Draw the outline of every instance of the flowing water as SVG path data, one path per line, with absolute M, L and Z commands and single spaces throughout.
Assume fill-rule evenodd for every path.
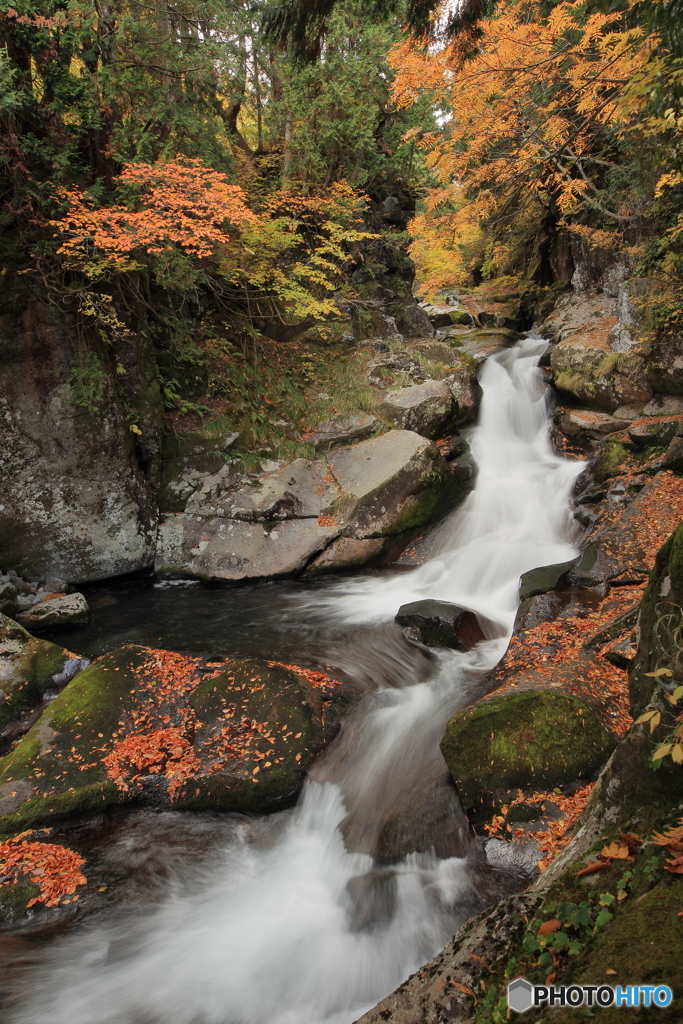
M 417 570 L 385 576 L 354 577 L 332 586 L 302 589 L 290 604 L 290 616 L 346 631 L 346 639 L 329 657 L 352 677 L 364 679 L 367 693 L 310 775 L 296 810 L 273 817 L 271 829 L 245 823 L 224 839 L 213 857 L 189 868 L 161 903 L 84 928 L 53 944 L 39 965 L 30 972 L 14 1024 L 350 1024 L 440 949 L 461 922 L 503 891 L 472 839 L 437 747 L 449 715 L 486 691 L 485 676 L 505 652 L 516 613 L 519 575 L 534 567 L 569 560 L 576 552 L 568 497 L 581 465 L 554 456 L 547 435 L 547 395 L 537 364 L 546 346 L 541 339 L 527 339 L 487 361 L 480 376 L 484 394 L 480 422 L 470 441 L 479 472 L 473 493 L 440 529 L 438 554 Z M 467 654 L 439 650 L 432 659 L 387 630 L 401 604 L 426 597 L 452 601 L 478 612 L 487 639 Z

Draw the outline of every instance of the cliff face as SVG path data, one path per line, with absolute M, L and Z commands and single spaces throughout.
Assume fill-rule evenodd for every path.
M 77 408 L 71 401 L 69 379 L 79 349 L 76 330 L 52 308 L 26 295 L 4 306 L 0 314 L 0 406 L 2 410 L 2 444 L 0 448 L 0 564 L 11 566 L 29 580 L 55 572 L 72 584 L 136 571 L 153 564 L 157 513 L 152 485 L 139 466 L 135 443 L 110 374 L 103 375 L 104 396 L 96 413 Z

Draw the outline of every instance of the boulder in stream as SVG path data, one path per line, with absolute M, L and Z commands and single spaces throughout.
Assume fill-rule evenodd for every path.
M 496 792 L 519 788 L 550 789 L 580 778 L 590 779 L 604 763 L 615 746 L 615 742 L 588 706 L 572 697 L 539 689 L 532 691 L 512 693 L 486 700 L 455 715 L 449 722 L 440 746 L 464 807 L 470 809 Z
M 311 760 L 335 730 L 345 698 L 339 683 L 323 673 L 278 663 L 249 660 L 210 663 L 171 652 L 132 645 L 102 656 L 77 676 L 47 708 L 19 745 L 0 762 L 0 834 L 9 834 L 62 818 L 132 801 L 196 809 L 259 812 L 285 806 L 295 800 Z
M 474 614 L 468 610 L 448 602 L 429 599 L 406 604 L 400 607 L 395 619 L 398 624 L 407 628 L 409 637 L 430 646 L 447 647 L 462 651 L 468 650 L 485 637 Z
M 360 541 L 395 535 L 428 521 L 442 502 L 452 477 L 436 446 L 412 431 L 392 431 L 352 446 L 331 450 L 325 458 L 313 461 L 301 459 L 258 477 L 251 486 L 193 494 L 182 513 L 168 515 L 159 527 L 156 572 L 189 575 L 205 579 L 235 580 L 291 575 L 302 571 L 338 538 Z M 317 567 L 332 568 L 348 563 L 348 550 L 332 552 L 328 563 Z M 377 555 L 379 544 L 366 546 L 369 559 Z M 355 550 L 352 563 L 358 565 L 359 548 Z
M 59 627 L 82 625 L 86 623 L 89 615 L 88 603 L 82 593 L 76 592 L 70 594 L 49 593 L 39 600 L 31 607 L 17 616 L 17 620 L 28 629 L 42 630 Z

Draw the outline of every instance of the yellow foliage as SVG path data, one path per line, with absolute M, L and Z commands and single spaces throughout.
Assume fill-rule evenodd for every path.
M 445 217 L 428 216 L 417 226 L 440 238 L 442 253 L 458 248 L 457 232 L 461 217 L 469 224 L 508 217 L 515 203 L 535 204 L 537 219 L 550 209 L 566 215 L 587 204 L 619 223 L 620 213 L 604 209 L 595 181 L 597 168 L 604 162 L 607 135 L 626 131 L 642 111 L 643 95 L 624 101 L 624 89 L 644 70 L 656 42 L 640 28 L 628 27 L 627 16 L 638 0 L 626 0 L 624 12 L 596 13 L 588 17 L 573 3 L 559 3 L 546 18 L 524 0 L 500 0 L 494 17 L 481 21 L 482 34 L 474 54 L 464 55 L 461 40 L 456 40 L 440 49 L 409 39 L 395 47 L 390 58 L 396 73 L 395 98 L 399 106 L 411 106 L 425 91 L 444 113 L 441 131 L 423 135 L 419 141 L 439 182 L 427 200 L 427 215 L 447 203 L 458 212 Z M 426 236 L 412 250 L 427 269 Z M 429 287 L 439 276 L 439 265 L 434 268 Z M 608 237 L 594 240 L 594 244 L 606 244 Z

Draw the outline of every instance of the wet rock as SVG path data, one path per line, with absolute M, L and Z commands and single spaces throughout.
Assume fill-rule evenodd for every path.
M 337 684 L 327 676 L 253 660 L 234 661 L 215 669 L 205 665 L 202 660 L 131 645 L 98 659 L 64 688 L 11 754 L 0 761 L 0 834 L 9 834 L 32 826 L 134 800 L 181 808 L 263 812 L 294 801 L 308 765 L 324 742 L 323 713 L 326 681 L 333 690 Z
M 454 412 L 454 400 L 452 392 L 444 382 L 428 380 L 424 383 L 389 392 L 380 406 L 380 413 L 395 426 L 404 430 L 410 430 L 425 437 L 438 437 L 448 424 Z
M 326 422 L 318 424 L 305 433 L 302 437 L 302 441 L 321 451 L 327 451 L 331 448 L 352 441 L 365 439 L 375 432 L 382 424 L 373 416 L 361 411 L 354 411 L 344 416 L 340 416 Z
M 495 696 L 459 713 L 451 719 L 441 743 L 441 749 L 464 807 L 469 810 L 497 790 L 533 787 L 539 789 L 555 787 L 579 778 L 590 778 L 608 758 L 616 743 L 587 705 L 573 698 L 546 690 L 536 690 Z
M 637 423 L 628 428 L 628 434 L 633 443 L 640 447 L 667 447 L 682 426 L 681 422 L 677 420 L 660 420 L 649 423 Z
M 15 616 L 18 606 L 18 597 L 16 587 L 10 582 L 0 583 L 0 614 L 7 615 L 11 617 Z
M 17 620 L 28 629 L 42 630 L 56 627 L 84 625 L 87 621 L 89 614 L 87 602 L 83 594 L 77 592 L 70 594 L 48 594 L 31 607 L 17 616 Z
M 462 365 L 449 372 L 443 379 L 443 383 L 447 384 L 456 402 L 455 420 L 459 424 L 464 424 L 475 420 L 481 402 L 482 390 L 475 373 L 468 365 Z
M 56 645 L 32 636 L 17 622 L 0 614 L 0 735 L 4 732 L 11 723 L 16 722 L 23 713 L 36 706 L 48 692 L 60 689 L 82 668 L 87 664 L 87 660 L 77 658 Z
M 491 973 L 503 969 L 515 944 L 521 941 L 527 929 L 527 923 L 543 900 L 545 893 L 531 892 L 509 896 L 467 921 L 454 937 L 434 959 L 414 973 L 391 994 L 383 998 L 379 1004 L 359 1018 L 357 1024 L 465 1024 L 473 1019 L 474 1008 L 473 997 L 468 993 L 481 992 L 490 984 Z
M 425 600 L 414 602 L 401 606 L 395 618 L 398 624 L 409 629 L 412 637 L 429 646 L 448 647 L 463 651 L 469 649 L 485 638 L 473 613 L 456 605 L 436 600 Z
M 530 570 L 520 576 L 519 600 L 521 602 L 535 595 L 554 590 L 560 580 L 576 563 L 576 558 L 566 562 L 545 566 Z

